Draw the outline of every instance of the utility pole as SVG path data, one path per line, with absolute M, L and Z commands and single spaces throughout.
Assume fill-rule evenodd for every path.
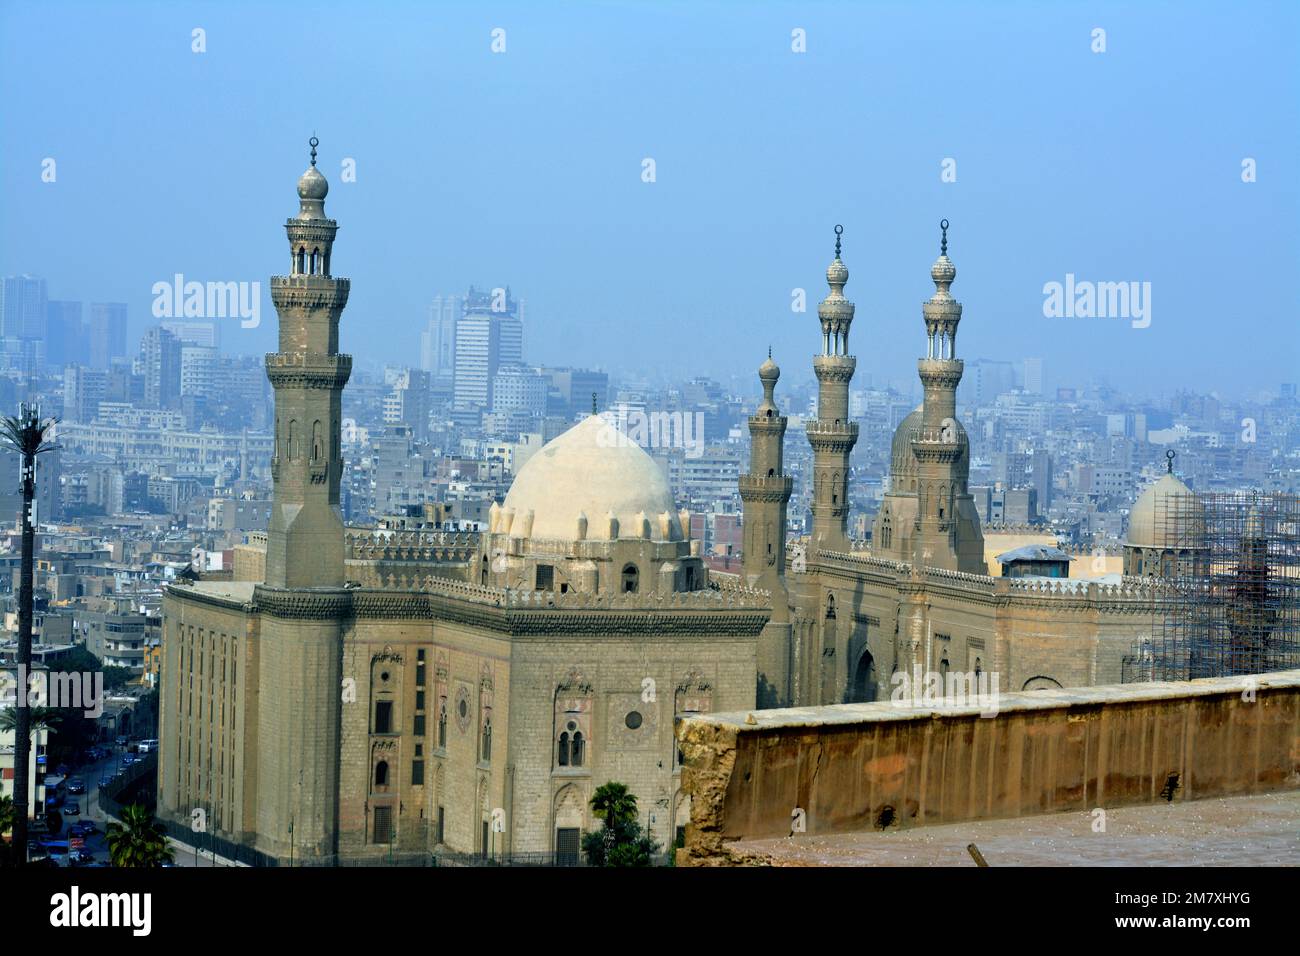
M 54 420 L 41 421 L 38 406 L 21 403 L 18 416 L 0 420 L 0 439 L 20 453 L 22 508 L 20 515 L 21 544 L 17 663 L 20 680 L 18 688 L 15 741 L 14 792 L 17 813 L 12 827 L 12 844 L 16 865 L 26 866 L 28 854 L 28 817 L 31 810 L 31 786 L 29 763 L 31 752 L 31 711 L 28 698 L 32 648 L 33 610 L 34 544 L 36 519 L 36 456 L 54 447 L 45 439 Z

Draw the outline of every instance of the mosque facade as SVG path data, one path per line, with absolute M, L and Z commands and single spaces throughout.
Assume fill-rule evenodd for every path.
M 844 294 L 849 275 L 841 256 L 841 231 L 837 226 L 835 257 L 827 271 L 829 293 L 819 307 L 822 350 L 812 361 L 819 385 L 818 415 L 805 426 L 813 457 L 812 530 L 806 538 L 787 541 L 783 534 L 790 489 L 779 444 L 788 423 L 777 407 L 774 388 L 781 372 L 769 358 L 758 371 L 764 397 L 751 421 L 752 463 L 739 485 L 745 512 L 745 583 L 772 593 L 773 613 L 758 645 L 758 700 L 760 707 L 805 706 L 889 699 L 898 686 L 896 674 L 957 674 L 994 679 L 1004 692 L 1121 682 L 1125 656 L 1157 627 L 1162 579 L 1179 553 L 1167 524 L 1154 516 L 1186 511 L 1167 506 L 1192 492 L 1171 473 L 1146 490 L 1133 508 L 1133 529 L 1125 546 L 1125 573 L 1092 580 L 991 576 L 986 565 L 984 536 L 969 488 L 970 444 L 956 410 L 956 391 L 964 369 L 956 347 L 963 306 L 951 294 L 957 270 L 949 257 L 946 219 L 938 258 L 930 269 L 935 292 L 921 307 L 926 347 L 918 365 L 923 403 L 899 424 L 892 442 L 890 479 L 868 545 L 848 540 L 847 474 L 858 428 L 847 419 L 847 392 L 856 362 L 847 345 L 855 308 Z
M 248 848 L 268 863 L 302 865 L 498 854 L 575 862 L 582 833 L 597 828 L 589 803 L 600 784 L 620 780 L 637 796 L 644 824 L 661 847 L 672 846 L 689 816 L 673 724 L 683 714 L 887 698 L 892 673 L 912 668 L 998 673 L 1004 690 L 1118 682 L 1122 656 L 1152 623 L 1156 588 L 1145 576 L 1164 559 L 1156 521 L 1131 548 L 1132 573 L 1114 584 L 990 577 L 982 563 L 983 537 L 967 485 L 970 443 L 956 415 L 955 390 L 963 369 L 955 344 L 962 309 L 950 292 L 956 273 L 945 244 L 931 272 L 936 292 L 922 307 L 927 347 L 918 364 L 925 400 L 900 426 L 893 445 L 892 481 L 866 550 L 848 537 L 850 458 L 859 430 L 849 416 L 848 390 L 857 364 L 848 347 L 854 313 L 839 238 L 819 316 L 823 349 L 813 360 L 820 391 L 817 420 L 805 424 L 814 459 L 813 527 L 805 542 L 787 539 L 787 510 L 793 484 L 783 465 L 787 424 L 775 397 L 780 371 L 770 355 L 758 372 L 764 395 L 750 421 L 751 463 L 738 485 L 744 505 L 744 574 L 711 574 L 655 460 L 598 414 L 588 417 L 531 456 L 481 534 L 344 528 L 339 516 L 341 396 L 352 366 L 337 337 L 351 284 L 333 273 L 338 224 L 324 213 L 329 184 L 316 168 L 314 140 L 311 165 L 298 182 L 299 213 L 285 223 L 291 269 L 269 283 L 279 322 L 279 349 L 265 358 L 275 397 L 272 517 L 252 573 L 175 583 L 165 590 L 157 798 L 163 818 Z

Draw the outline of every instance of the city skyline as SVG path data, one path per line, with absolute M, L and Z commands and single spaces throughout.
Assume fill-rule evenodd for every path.
M 431 300 L 499 275 L 529 300 L 528 360 L 538 363 L 743 377 L 769 344 L 791 370 L 802 367 L 810 312 L 791 311 L 799 289 L 811 303 L 836 222 L 853 263 L 860 375 L 903 383 L 922 346 L 914 320 L 941 218 L 948 217 L 966 314 L 963 355 L 1015 361 L 1041 356 L 1048 383 L 1105 380 L 1124 390 L 1167 394 L 1193 386 L 1227 395 L 1248 394 L 1294 378 L 1296 339 L 1275 332 L 1278 287 L 1297 261 L 1295 185 L 1274 173 L 1298 145 L 1292 104 L 1266 102 L 1288 76 L 1282 28 L 1262 39 L 1250 26 L 1194 6 L 1175 19 L 1102 6 L 1091 17 L 1045 10 L 1026 18 L 948 7 L 932 12 L 778 7 L 730 24 L 717 6 L 667 8 L 663 18 L 618 5 L 542 15 L 509 5 L 493 13 L 402 7 L 340 35 L 317 36 L 323 58 L 363 58 L 380 40 L 402 46 L 377 69 L 322 72 L 306 105 L 294 88 L 292 63 L 265 55 L 264 43 L 292 13 L 257 10 L 263 29 L 244 29 L 251 7 L 183 4 L 101 11 L 79 4 L 40 8 L 58 23 L 65 68 L 44 78 L 59 111 L 16 102 L 0 138 L 9 159 L 0 176 L 11 213 L 0 226 L 0 274 L 46 277 L 51 300 L 127 302 L 132 344 L 154 323 L 151 288 L 179 273 L 199 281 L 261 283 L 260 327 L 225 319 L 224 349 L 250 355 L 273 348 L 267 262 L 277 262 L 273 166 L 301 164 L 305 138 L 315 131 L 344 229 L 339 246 L 356 289 L 340 348 L 385 365 L 418 354 Z M 1147 318 L 1045 318 L 1047 284 L 1149 282 Z M 5 8 L 4 72 L 22 72 L 45 54 L 33 7 Z M 99 95 L 83 80 L 111 56 L 135 102 L 116 111 L 112 129 L 87 121 Z M 114 224 L 115 239 L 88 256 L 66 238 L 87 213 Z M 135 162 L 131 140 L 150 142 L 148 163 Z M 575 48 L 578 21 L 601 39 Z M 1258 105 L 1243 110 L 1239 90 L 1261 90 Z M 1246 37 L 1278 55 L 1246 55 Z M 1106 29 L 1106 51 L 1093 52 L 1095 27 Z M 422 221 L 414 243 L 396 223 Z M 1243 182 L 1245 159 L 1257 163 L 1256 182 Z M 1273 15 L 1282 27 L 1297 15 L 1278 5 Z M 396 37 L 389 28 L 400 18 L 413 28 Z

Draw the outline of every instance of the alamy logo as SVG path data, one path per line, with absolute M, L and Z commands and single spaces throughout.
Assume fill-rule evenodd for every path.
M 1043 315 L 1049 318 L 1107 318 L 1130 319 L 1133 328 L 1147 328 L 1151 322 L 1151 282 L 1095 282 L 1088 280 L 1076 280 L 1074 273 L 1066 273 L 1065 282 L 1048 281 L 1043 287 L 1044 300 Z
M 968 672 L 952 671 L 922 671 L 920 667 L 914 667 L 911 673 L 904 671 L 895 672 L 891 678 L 892 690 L 890 699 L 892 703 L 904 707 L 941 708 L 971 706 L 980 707 L 980 717 L 995 717 L 999 711 L 999 674 L 983 671 Z
M 261 282 L 210 282 L 186 281 L 182 273 L 176 273 L 171 283 L 160 281 L 153 284 L 151 291 L 154 296 L 152 313 L 155 318 L 241 318 L 241 328 L 257 328 L 260 324 Z
M 16 705 L 20 707 L 45 706 L 53 708 L 82 709 L 85 718 L 96 719 L 102 715 L 104 697 L 102 672 L 68 672 L 39 670 L 29 676 L 25 665 L 18 665 L 17 672 Z
M 597 444 L 601 447 L 623 447 L 634 444 L 644 448 L 683 448 L 687 459 L 696 459 L 702 456 L 704 445 L 704 416 L 702 412 L 650 412 L 620 404 L 616 408 L 600 413 L 608 427 L 601 429 L 597 436 Z
M 148 936 L 151 930 L 151 894 L 147 892 L 93 893 L 82 894 L 75 884 L 69 893 L 56 893 L 51 898 L 50 926 L 65 928 L 88 927 L 131 927 L 135 937 Z

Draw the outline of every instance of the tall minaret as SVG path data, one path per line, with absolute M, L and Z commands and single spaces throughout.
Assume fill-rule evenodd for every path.
M 919 376 L 924 388 L 922 422 L 911 443 L 917 465 L 918 495 L 914 562 L 922 565 L 979 574 L 987 573 L 983 552 L 983 539 L 977 512 L 967 486 L 969 471 L 969 442 L 965 431 L 956 418 L 956 390 L 963 373 L 964 363 L 955 357 L 955 338 L 963 306 L 948 291 L 957 271 L 947 255 L 948 220 L 942 220 L 941 254 L 930 270 L 937 292 L 922 305 L 927 337 L 927 355 L 918 361 Z
M 340 587 L 344 584 L 343 527 L 339 512 L 341 395 L 350 375 L 351 357 L 338 354 L 338 322 L 349 295 L 350 280 L 331 276 L 332 246 L 338 227 L 323 211 L 329 184 L 316 167 L 316 137 L 311 138 L 311 165 L 299 180 L 300 213 L 286 223 L 291 255 L 291 274 L 271 277 L 271 297 L 279 317 L 279 351 L 266 356 L 267 375 L 275 391 L 275 442 L 271 465 L 274 487 L 273 508 L 268 530 L 266 585 L 283 588 Z
M 848 388 L 856 366 L 856 359 L 848 353 L 848 333 L 854 314 L 854 305 L 842 295 L 849 274 L 840 257 L 843 227 L 837 224 L 835 258 L 826 271 L 830 292 L 817 308 L 823 336 L 823 353 L 813 358 L 814 370 L 819 382 L 818 419 L 805 427 L 814 455 L 813 529 L 812 548 L 836 551 L 849 551 L 847 531 L 849 458 L 858 436 L 858 425 L 848 419 Z
M 762 401 L 749 421 L 751 440 L 751 465 L 749 473 L 739 477 L 739 490 L 743 505 L 743 554 L 745 578 L 750 586 L 769 591 L 772 597 L 772 615 L 758 641 L 757 662 L 759 684 L 758 707 L 784 706 L 789 702 L 789 649 L 790 645 L 789 600 L 785 582 L 785 536 L 788 503 L 792 492 L 792 478 L 784 474 L 783 445 L 788 419 L 779 412 L 773 394 L 781 372 L 768 351 L 768 357 L 758 370 L 764 393 Z

